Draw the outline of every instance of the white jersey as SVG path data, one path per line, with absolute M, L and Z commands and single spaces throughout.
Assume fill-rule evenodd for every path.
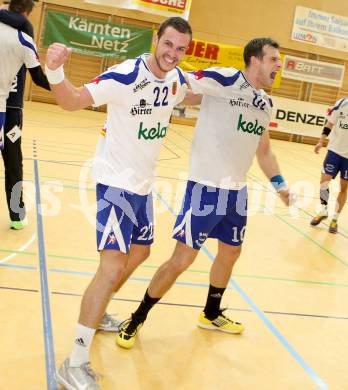
M 271 117 L 272 101 L 264 91 L 254 89 L 245 78 L 242 72 L 232 68 L 211 68 L 188 74 L 190 84 L 194 93 L 203 94 L 202 101 L 191 152 L 189 179 L 193 181 L 219 188 L 230 189 L 238 189 L 245 186 L 247 172 L 251 165 L 262 134 L 266 130 Z
M 13 82 L 17 73 L 23 64 L 28 68 L 38 67 L 40 64 L 35 44 L 30 36 L 0 22 L 0 34 L 1 38 L 0 51 L 0 67 L 1 71 L 0 76 L 0 111 L 5 112 L 6 110 L 6 100 L 8 97 Z
M 155 165 L 163 139 L 166 135 L 173 107 L 184 99 L 187 85 L 181 69 L 176 68 L 169 72 L 164 79 L 157 79 L 149 69 L 146 63 L 147 54 L 134 59 L 130 59 L 110 68 L 104 73 L 86 86 L 91 94 L 96 107 L 107 103 L 107 119 L 98 143 L 93 169 L 93 176 L 96 182 L 106 185 L 125 189 L 141 195 L 149 193 L 154 179 Z
M 348 98 L 344 98 L 337 101 L 334 106 L 330 111 L 327 117 L 328 122 L 332 123 L 334 125 L 329 136 L 328 150 L 330 150 L 336 153 L 345 158 L 348 158 Z

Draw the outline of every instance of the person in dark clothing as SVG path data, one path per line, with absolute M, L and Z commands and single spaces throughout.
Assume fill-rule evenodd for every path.
M 6 103 L 5 140 L 5 145 L 2 154 L 5 170 L 5 187 L 7 204 L 11 221 L 10 227 L 15 230 L 19 230 L 25 227 L 27 223 L 25 207 L 23 200 L 23 158 L 21 146 L 21 133 L 23 122 L 23 103 L 26 75 L 26 67 L 23 65 L 14 79 L 10 93 Z M 30 13 L 34 4 L 33 0 L 12 0 L 9 4 L 9 9 L 4 9 L 0 10 L 0 22 L 6 24 L 27 34 L 33 38 L 33 28 L 27 17 Z M 51 90 L 49 84 L 41 66 L 28 69 L 32 79 L 35 84 L 47 90 Z

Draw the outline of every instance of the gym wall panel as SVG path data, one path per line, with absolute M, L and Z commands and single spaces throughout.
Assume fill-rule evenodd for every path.
M 257 1 L 233 0 L 235 1 L 219 0 L 210 1 L 204 0 L 193 0 L 191 9 L 190 20 L 194 33 L 194 37 L 198 39 L 205 39 L 209 35 L 213 41 L 243 46 L 252 38 L 263 36 L 270 36 L 280 43 L 282 53 L 304 58 L 307 58 L 339 64 L 344 64 L 347 69 L 342 89 L 282 78 L 281 87 L 268 91 L 275 95 L 289 98 L 322 103 L 330 105 L 340 97 L 348 95 L 348 52 L 338 51 L 324 48 L 291 40 L 291 34 L 296 5 L 298 5 L 344 16 L 348 16 L 348 1 L 334 0 L 283 0 L 273 1 L 269 0 Z
M 296 4 L 340 15 L 348 16 L 348 1 L 336 0 L 285 0 L 249 0 L 193 0 L 190 15 L 190 21 L 194 34 L 194 38 L 209 41 L 243 46 L 252 38 L 259 36 L 271 36 L 280 43 L 282 53 L 300 57 L 340 64 L 348 65 L 348 52 L 332 50 L 290 40 Z M 125 21 L 144 26 L 157 26 L 162 19 L 161 17 L 140 12 L 92 5 L 79 0 L 70 1 L 66 0 L 44 0 L 37 9 L 42 9 L 40 15 L 35 17 L 36 36 L 42 36 L 43 17 L 47 9 L 57 9 L 72 12 L 79 15 L 92 16 L 119 22 Z M 280 88 L 267 91 L 275 95 L 300 100 L 318 102 L 330 105 L 337 99 L 348 94 L 348 76 L 346 71 L 343 88 L 337 88 L 283 78 Z M 89 80 L 116 61 L 74 54 L 65 68 L 66 74 L 75 85 L 80 85 Z M 39 88 L 33 86 L 30 90 L 30 99 L 53 102 L 52 96 Z M 44 60 L 45 52 L 39 39 L 40 56 Z
M 95 56 L 72 53 L 64 67 L 66 77 L 76 86 L 80 86 L 90 81 L 109 67 L 118 62 L 115 59 Z M 47 49 L 43 47 L 42 43 L 44 31 L 44 21 L 48 10 L 52 10 L 69 13 L 77 16 L 84 16 L 117 23 L 131 24 L 138 26 L 151 28 L 158 25 L 151 22 L 140 20 L 126 18 L 122 16 L 111 15 L 106 13 L 92 11 L 84 7 L 84 9 L 57 5 L 52 2 L 42 2 L 40 24 L 37 29 L 39 32 L 37 42 L 41 62 L 44 62 Z M 49 103 L 54 103 L 55 101 L 51 93 L 31 83 L 29 93 L 29 99 Z M 105 107 L 102 107 L 97 110 L 105 111 Z M 68 2 L 71 3 L 79 3 L 80 6 L 82 2 Z M 63 1 L 59 3 L 69 3 Z
M 202 39 L 200 35 L 203 32 L 214 32 L 218 41 L 222 36 L 224 39 L 224 43 L 237 44 L 244 46 L 250 39 L 259 36 L 270 36 L 279 41 L 282 47 L 299 51 L 310 52 L 315 54 L 328 55 L 334 58 L 338 58 L 348 60 L 348 52 L 331 50 L 316 46 L 294 41 L 290 39 L 294 15 L 296 6 L 298 5 L 348 17 L 348 1 L 336 0 L 279 0 L 275 1 L 271 0 L 251 0 L 247 1 L 243 0 L 193 0 L 191 8 L 190 19 L 196 39 Z
M 82 10 L 89 11 L 96 13 L 103 13 L 107 15 L 116 15 L 131 19 L 142 20 L 155 23 L 160 23 L 163 18 L 161 16 L 149 14 L 143 12 L 131 10 L 113 8 L 115 7 L 102 6 L 86 3 L 82 0 L 39 0 L 42 2 L 48 4 L 54 4 L 67 7 L 71 7 Z

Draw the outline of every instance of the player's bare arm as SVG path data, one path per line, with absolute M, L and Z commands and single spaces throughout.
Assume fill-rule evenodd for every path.
M 188 89 L 186 92 L 186 94 L 184 100 L 179 104 L 190 106 L 200 105 L 202 100 L 203 95 L 199 94 L 195 94 L 191 91 L 193 90 Z
M 184 72 L 184 75 L 188 88 L 184 99 L 180 104 L 188 106 L 191 106 L 200 105 L 202 100 L 203 95 L 199 94 L 194 94 L 192 91 L 189 79 L 186 72 Z
M 323 132 L 317 144 L 315 145 L 314 150 L 314 151 L 317 155 L 322 147 L 323 147 L 325 139 L 327 138 L 333 126 L 334 125 L 330 122 L 327 122 L 324 127 Z
M 273 178 L 276 178 L 278 186 L 277 191 L 281 199 L 285 205 L 290 206 L 290 193 L 288 188 L 285 182 L 280 173 L 280 169 L 276 158 L 271 149 L 270 143 L 269 132 L 265 131 L 261 137 L 260 142 L 258 148 L 256 152 L 258 163 L 260 167 L 266 176 L 272 183 L 274 186 Z
M 257 159 L 261 169 L 264 173 L 269 179 L 275 175 L 279 174 L 280 170 L 277 160 L 271 149 L 270 143 L 269 132 L 266 130 L 261 137 L 259 145 L 256 152 Z
M 71 50 L 64 45 L 59 43 L 53 43 L 48 47 L 46 58 L 46 71 L 51 87 L 52 93 L 53 93 L 58 104 L 66 110 L 73 111 L 85 108 L 94 104 L 94 102 L 92 97 L 87 88 L 83 87 L 75 87 L 64 75 L 62 67 L 68 58 Z

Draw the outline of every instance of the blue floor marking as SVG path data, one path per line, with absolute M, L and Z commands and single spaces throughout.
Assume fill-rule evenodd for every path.
M 38 163 L 34 158 L 35 185 L 36 187 L 36 204 L 37 224 L 40 270 L 41 299 L 42 303 L 43 324 L 44 332 L 45 353 L 47 388 L 49 390 L 57 390 L 58 388 L 55 376 L 55 359 L 52 329 L 48 284 L 46 263 L 45 246 L 43 230 L 43 226 L 41 210 L 41 202 L 39 178 Z
M 273 334 L 293 357 L 297 362 L 307 373 L 320 389 L 325 390 L 329 389 L 325 383 L 318 375 L 305 361 L 291 345 L 286 339 L 277 329 L 262 311 L 257 306 L 240 286 L 231 278 L 229 283 L 232 285 L 241 296 L 248 304 L 256 314 Z M 160 200 L 174 216 L 176 215 L 173 209 L 167 202 L 158 192 L 154 191 L 156 195 Z M 201 248 L 211 261 L 214 261 L 215 256 L 203 245 Z

